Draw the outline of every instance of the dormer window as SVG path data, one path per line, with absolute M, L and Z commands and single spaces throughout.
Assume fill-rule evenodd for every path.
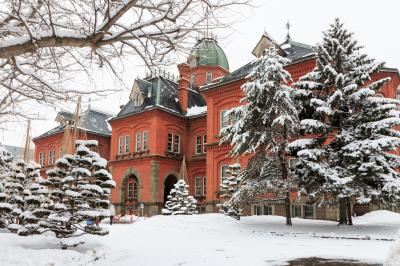
M 207 72 L 206 75 L 206 84 L 210 84 L 212 81 L 212 73 L 211 72 Z
M 135 82 L 132 88 L 132 90 L 129 98 L 130 98 L 134 106 L 134 107 L 138 107 L 142 105 L 144 100 L 144 96 L 143 96 L 141 91 L 140 90 L 137 82 Z

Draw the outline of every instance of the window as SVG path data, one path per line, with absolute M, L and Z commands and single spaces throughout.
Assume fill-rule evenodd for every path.
M 180 153 L 180 137 L 179 135 L 175 135 L 171 133 L 168 133 L 168 138 L 167 151 L 171 153 L 181 154 Z
M 256 216 L 261 215 L 262 215 L 262 206 L 258 205 L 256 205 L 255 204 L 254 208 L 253 212 L 254 210 L 254 215 L 258 215 Z
M 138 186 L 137 182 L 134 182 L 133 185 L 133 198 L 136 199 L 138 198 Z
M 45 152 L 40 152 L 39 155 L 39 163 L 41 166 L 45 166 Z
M 196 139 L 195 152 L 196 154 L 200 154 L 205 153 L 206 149 L 205 150 L 206 140 L 206 135 L 202 136 L 197 136 Z
M 130 152 L 130 136 L 128 135 L 124 136 L 120 136 L 118 139 L 118 154 L 126 154 Z
M 196 154 L 198 154 L 202 153 L 202 138 L 201 136 L 197 136 L 196 139 L 196 150 L 195 148 Z
M 138 183 L 136 179 L 134 178 L 129 178 L 127 182 L 126 191 L 126 198 L 129 200 L 137 199 L 138 197 Z
M 211 72 L 207 72 L 206 75 L 206 84 L 208 84 L 212 82 L 212 73 Z
M 53 165 L 55 161 L 55 150 L 49 150 L 48 155 L 48 165 Z
M 61 158 L 64 154 L 64 152 L 63 147 L 60 147 L 59 150 L 59 158 Z
M 206 194 L 206 177 L 195 177 L 195 196 L 205 196 Z
M 221 165 L 221 170 L 220 175 L 221 185 L 223 181 L 223 178 L 225 178 L 229 177 L 229 166 L 227 165 Z
M 128 187 L 127 196 L 128 199 L 132 199 L 133 197 L 133 183 L 128 183 Z
M 268 205 L 254 205 L 253 208 L 253 215 L 258 215 L 256 216 L 263 215 L 272 215 L 272 206 Z
M 141 106 L 143 102 L 143 97 L 139 94 L 141 93 L 138 93 L 132 96 L 134 97 L 133 100 L 133 105 L 136 107 Z
M 312 219 L 314 218 L 313 211 L 313 205 L 303 205 L 303 213 L 304 217 L 302 218 L 308 219 Z
M 195 77 L 197 77 L 193 74 L 192 76 L 191 74 L 190 81 L 190 86 L 191 88 L 195 86 Z
M 179 135 L 175 135 L 174 138 L 174 153 L 175 153 L 179 154 L 180 152 L 180 137 Z
M 141 151 L 142 149 L 142 134 L 143 133 L 139 132 L 137 133 L 136 134 L 136 152 Z
M 118 139 L 119 144 L 118 145 L 119 149 L 118 147 L 118 154 L 123 154 L 124 144 L 124 140 L 125 140 L 123 136 L 120 136 Z
M 143 150 L 148 150 L 148 133 L 149 132 L 145 131 L 143 133 Z
M 302 217 L 301 212 L 301 205 L 292 205 L 292 217 L 295 218 L 300 218 Z
M 228 110 L 222 110 L 220 113 L 220 129 L 221 129 L 229 125 L 230 124 L 230 120 L 228 115 L 227 114 Z
M 167 148 L 168 152 L 173 152 L 173 134 L 169 133 L 168 134 L 168 144 Z
M 125 151 L 123 152 L 128 153 L 130 152 L 130 136 L 128 135 L 126 136 L 125 137 Z
M 206 196 L 206 191 L 207 193 L 206 187 L 207 189 L 206 182 L 206 177 L 204 177 L 203 180 L 203 195 Z

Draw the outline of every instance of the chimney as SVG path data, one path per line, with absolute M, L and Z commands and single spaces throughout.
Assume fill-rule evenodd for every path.
M 180 74 L 178 84 L 178 97 L 180 105 L 182 109 L 182 110 L 186 112 L 188 107 L 188 97 L 189 79 L 189 75 L 190 69 L 188 63 L 178 64 L 178 69 Z

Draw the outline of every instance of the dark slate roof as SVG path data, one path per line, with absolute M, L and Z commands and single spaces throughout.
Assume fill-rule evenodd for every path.
M 196 106 L 200 107 L 205 106 L 207 105 L 205 99 L 201 96 L 199 92 L 195 91 L 196 90 L 189 89 L 188 92 L 188 108 L 194 107 Z
M 305 44 L 293 41 L 294 40 L 288 39 L 279 46 L 286 52 L 288 58 L 293 62 L 306 57 L 315 55 L 315 47 Z
M 118 114 L 113 120 L 132 115 L 156 108 L 160 109 L 182 116 L 186 115 L 180 105 L 178 98 L 178 84 L 162 76 L 156 76 L 146 80 L 138 79 L 136 81 L 139 86 L 141 92 L 144 99 L 143 104 L 139 106 L 135 106 L 133 101 L 131 100 L 126 104 L 124 106 Z M 196 91 L 188 88 L 188 108 L 195 106 L 205 106 L 206 103 L 202 96 Z M 148 93 L 150 89 L 151 93 Z
M 107 136 L 111 136 L 111 130 L 107 121 L 112 117 L 112 115 L 89 107 L 87 110 L 82 113 L 79 119 L 78 126 L 79 128 L 83 129 L 88 132 L 95 134 Z M 36 139 L 52 135 L 64 131 L 64 125 L 60 124 L 52 129 L 34 138 Z M 67 121 L 72 121 L 73 113 L 65 111 L 61 111 L 58 115 L 60 115 L 67 119 Z
M 287 57 L 291 60 L 291 64 L 292 64 L 315 57 L 315 53 L 314 47 L 308 45 L 293 41 L 289 39 L 279 46 L 287 53 Z M 200 91 L 204 91 L 212 88 L 220 86 L 224 84 L 229 83 L 245 78 L 249 74 L 252 69 L 254 65 L 254 60 L 239 68 L 228 75 L 222 78 L 215 83 L 201 87 Z

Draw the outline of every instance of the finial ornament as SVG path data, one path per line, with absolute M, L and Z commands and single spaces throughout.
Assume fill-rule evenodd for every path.
M 287 25 L 285 25 L 287 30 L 286 41 L 289 41 L 291 39 L 290 35 L 290 31 L 291 25 L 288 19 L 286 24 Z

